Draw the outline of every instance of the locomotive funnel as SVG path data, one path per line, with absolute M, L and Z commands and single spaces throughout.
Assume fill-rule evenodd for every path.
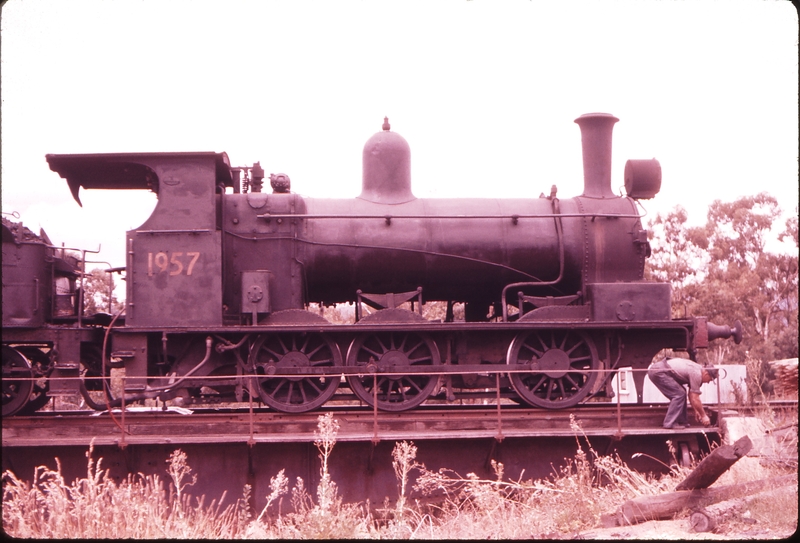
M 611 172 L 612 136 L 613 126 L 619 119 L 610 114 L 604 113 L 587 113 L 575 120 L 581 129 L 584 172 L 584 191 L 583 196 L 593 198 L 611 198 L 616 197 L 611 189 Z

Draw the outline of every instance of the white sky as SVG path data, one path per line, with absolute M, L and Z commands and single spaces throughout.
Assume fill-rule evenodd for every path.
M 312 197 L 356 197 L 360 192 L 362 147 L 386 117 L 412 148 L 412 191 L 419 197 L 536 197 L 556 183 L 561 199 L 581 194 L 583 184 L 579 127 L 572 121 L 583 113 L 598 111 L 616 114 L 612 182 L 615 191 L 621 186 L 624 163 L 629 158 L 658 158 L 663 168 L 662 192 L 644 204 L 651 216 L 680 204 L 688 210 L 690 223 L 703 225 L 709 203 L 766 191 L 777 197 L 786 212 L 796 214 L 798 198 L 798 18 L 793 4 L 783 1 L 490 1 L 486 0 L 394 1 L 319 1 L 9 0 L 2 8 L 2 211 L 16 211 L 31 229 L 44 228 L 55 243 L 104 251 L 97 259 L 124 266 L 124 231 L 142 224 L 155 203 L 152 193 L 81 190 L 82 209 L 74 202 L 65 181 L 48 169 L 46 153 L 226 151 L 235 166 L 260 161 L 267 173 L 287 172 L 295 192 Z

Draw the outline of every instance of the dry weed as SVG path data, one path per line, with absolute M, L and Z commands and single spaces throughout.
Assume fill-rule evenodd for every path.
M 399 495 L 396 508 L 398 517 L 402 518 L 405 507 L 406 499 L 406 489 L 410 472 L 414 469 L 425 467 L 416 462 L 416 458 L 417 448 L 412 444 L 404 441 L 396 444 L 392 453 L 393 463 L 393 467 L 400 486 L 399 491 Z
M 32 483 L 23 481 L 10 471 L 3 473 L 3 527 L 8 536 L 24 538 L 153 538 L 390 539 L 510 539 L 571 536 L 597 526 L 601 514 L 610 513 L 630 498 L 667 492 L 688 474 L 689 469 L 678 466 L 673 445 L 668 442 L 673 458 L 667 475 L 657 478 L 632 471 L 618 456 L 600 456 L 591 446 L 578 421 L 570 420 L 576 439 L 576 454 L 547 480 L 505 479 L 503 463 L 491 461 L 495 478 L 482 479 L 472 472 L 463 477 L 450 469 L 431 471 L 416 461 L 417 449 L 413 443 L 399 441 L 392 452 L 392 463 L 397 480 L 398 500 L 393 508 L 387 502 L 379 518 L 373 517 L 368 503 L 343 504 L 328 468 L 340 426 L 330 412 L 318 418 L 317 446 L 320 460 L 320 482 L 314 492 L 299 477 L 289 492 L 289 482 L 283 470 L 271 479 L 267 503 L 257 516 L 251 509 L 252 489 L 246 484 L 242 497 L 223 509 L 221 500 L 204 506 L 204 497 L 192 498 L 185 490 L 197 481 L 184 452 L 175 450 L 167 462 L 168 485 L 157 475 L 132 475 L 118 484 L 101 468 L 102 460 L 94 461 L 90 446 L 86 476 L 67 485 L 58 462 L 55 471 L 43 466 L 36 469 Z M 797 486 L 743 500 L 736 510 L 727 514 L 727 526 L 748 526 L 748 522 L 789 530 L 797 528 Z M 735 483 L 774 475 L 775 470 L 746 457 L 725 474 Z M 418 472 L 412 490 L 436 501 L 425 505 L 411 502 L 410 488 L 413 472 Z M 281 513 L 282 497 L 290 493 L 291 513 Z
M 279 514 L 273 521 L 264 518 L 267 508 L 280 496 L 288 491 L 288 481 L 281 470 L 277 476 L 271 479 L 271 493 L 267 498 L 267 504 L 257 519 L 247 527 L 246 538 L 308 539 L 343 539 L 376 537 L 372 527 L 372 521 L 368 508 L 358 504 L 344 504 L 338 495 L 336 483 L 332 480 L 329 470 L 329 460 L 336 442 L 339 425 L 330 412 L 318 417 L 318 421 L 315 444 L 319 451 L 319 457 L 321 462 L 320 479 L 316 494 L 317 500 L 316 504 L 306 488 L 303 480 L 298 477 L 291 493 L 291 503 L 295 512 L 283 516 Z
M 223 498 L 218 502 L 214 501 L 208 506 L 204 506 L 204 496 L 196 499 L 193 505 L 191 497 L 180 492 L 186 485 L 182 480 L 191 470 L 185 462 L 185 455 L 172 456 L 169 474 L 179 476 L 177 487 L 172 485 L 168 493 L 159 475 L 130 475 L 118 485 L 101 467 L 102 459 L 95 463 L 92 458 L 93 446 L 88 451 L 87 475 L 69 484 L 63 478 L 60 461 L 56 461 L 56 470 L 41 466 L 36 468 L 32 483 L 21 480 L 9 470 L 3 473 L 3 528 L 8 536 L 24 538 L 178 538 L 225 537 L 235 533 L 238 524 L 235 504 L 221 509 Z
M 321 470 L 321 478 L 317 491 L 317 495 L 320 513 L 323 515 L 330 513 L 333 508 L 337 505 L 337 488 L 335 482 L 332 481 L 328 469 L 328 461 L 336 441 L 339 427 L 338 422 L 333 417 L 331 412 L 318 416 L 318 430 L 315 435 L 316 435 L 315 445 L 319 450 L 322 463 Z

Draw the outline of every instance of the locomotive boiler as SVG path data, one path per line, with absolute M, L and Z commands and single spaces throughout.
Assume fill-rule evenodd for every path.
M 132 153 L 46 156 L 51 169 L 65 178 L 78 203 L 80 189 L 154 190 L 159 200 L 148 221 L 126 234 L 126 306 L 124 315 L 103 326 L 103 340 L 83 336 L 84 351 L 101 352 L 100 362 L 80 360 L 80 348 L 65 355 L 48 339 L 58 363 L 88 367 L 105 377 L 112 366 L 125 368 L 124 398 L 113 398 L 106 388 L 107 405 L 149 398 L 230 401 L 257 400 L 279 411 L 300 412 L 317 409 L 330 400 L 355 401 L 383 410 L 402 411 L 429 401 L 450 402 L 487 393 L 543 408 L 562 408 L 607 395 L 609 379 L 618 367 L 644 368 L 661 348 L 695 352 L 717 338 L 741 339 L 741 326 L 715 326 L 702 317 L 672 318 L 670 284 L 643 281 L 644 264 L 651 251 L 636 200 L 655 197 L 661 185 L 661 168 L 657 160 L 629 160 L 625 167 L 625 197 L 611 191 L 611 135 L 617 117 L 597 112 L 577 118 L 583 145 L 584 193 L 562 200 L 554 185 L 546 196 L 524 199 L 462 198 L 420 199 L 412 194 L 409 143 L 390 128 L 388 120 L 364 145 L 362 191 L 355 199 L 318 199 L 294 194 L 284 173 L 266 176 L 262 166 L 232 167 L 225 153 Z M 355 303 L 355 320 L 346 324 L 332 324 L 308 306 Z M 6 338 L 6 313 L 4 304 L 4 377 L 7 349 L 21 355 L 27 339 Z M 421 309 L 434 301 L 444 308 L 442 319 L 428 320 Z M 32 326 L 49 330 L 56 322 Z M 63 324 L 82 330 L 82 322 Z M 463 303 L 463 319 L 454 315 Z M 262 190 L 268 178 L 273 191 Z M 103 318 L 87 321 L 95 328 Z M 637 373 L 639 392 L 644 372 Z

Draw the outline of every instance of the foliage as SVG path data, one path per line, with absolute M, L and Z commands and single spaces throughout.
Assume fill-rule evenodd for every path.
M 708 354 L 714 364 L 723 361 L 744 363 L 749 357 L 765 362 L 775 359 L 798 357 L 798 253 L 775 253 L 767 250 L 768 239 L 792 240 L 798 246 L 797 216 L 787 220 L 783 231 L 775 233 L 776 221 L 781 213 L 777 200 L 765 192 L 726 203 L 718 200 L 710 204 L 705 227 L 687 227 L 687 212 L 679 206 L 665 216 L 658 214 L 650 224 L 653 255 L 648 263 L 647 278 L 673 283 L 673 315 L 680 318 L 685 314 L 707 316 L 712 323 L 733 325 L 736 320 L 741 320 L 745 327 L 744 341 L 738 347 L 729 342 L 717 342 Z
M 101 312 L 115 314 L 120 312 L 124 306 L 124 303 L 120 302 L 114 292 L 116 285 L 113 274 L 98 268 L 94 268 L 84 278 L 83 282 L 84 294 L 84 310 L 86 315 L 91 315 Z
M 678 306 L 673 308 L 673 313 L 678 308 L 682 313 L 681 303 L 683 291 L 689 283 L 697 280 L 698 263 L 704 260 L 704 252 L 690 240 L 699 238 L 702 234 L 699 228 L 688 229 L 685 224 L 689 218 L 685 209 L 677 205 L 674 210 L 665 216 L 657 214 L 655 218 L 649 225 L 649 238 L 653 242 L 652 253 L 645 271 L 647 279 L 673 283 L 673 305 L 678 301 Z
M 351 324 L 355 322 L 355 303 L 339 303 L 327 306 L 315 302 L 308 304 L 307 310 L 324 318 L 333 324 Z M 431 321 L 445 321 L 448 315 L 447 311 L 448 303 L 443 301 L 424 301 L 422 314 L 425 319 Z M 453 321 L 464 321 L 464 302 L 452 304 Z M 416 304 L 412 307 L 411 302 L 405 302 L 397 307 L 411 311 L 418 311 Z M 362 308 L 365 316 L 377 311 L 363 303 Z

